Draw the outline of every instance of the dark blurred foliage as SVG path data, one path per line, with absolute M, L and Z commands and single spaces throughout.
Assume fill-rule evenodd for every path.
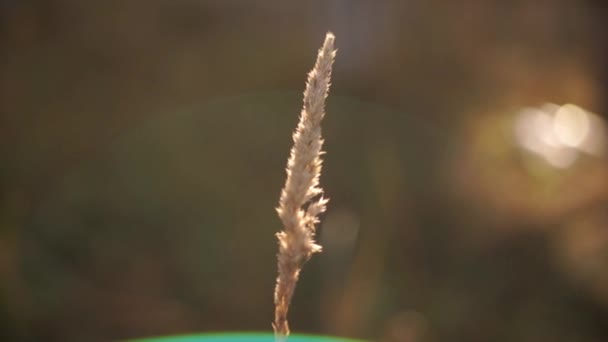
M 98 341 L 199 331 L 270 330 L 276 247 L 274 233 L 281 228 L 274 210 L 284 178 L 283 171 L 300 107 L 305 77 L 327 30 L 335 32 L 339 48 L 325 126 L 327 156 L 322 183 L 331 201 L 318 235 L 326 250 L 305 266 L 292 306 L 291 319 L 293 331 L 340 335 L 383 341 L 608 341 L 608 170 L 604 156 L 584 156 L 565 168 L 555 168 L 515 144 L 509 130 L 519 107 L 570 102 L 597 113 L 608 113 L 608 54 L 605 26 L 608 14 L 603 1 L 488 1 L 474 0 L 332 1 L 154 0 L 140 1 L 0 0 L 0 341 Z

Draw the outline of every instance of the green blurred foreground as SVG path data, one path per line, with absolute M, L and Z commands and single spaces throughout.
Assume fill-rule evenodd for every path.
M 225 334 L 211 334 L 191 335 L 164 337 L 139 339 L 126 341 L 124 342 L 270 342 L 274 341 L 274 335 L 266 333 L 227 333 Z M 357 342 L 357 340 L 342 338 L 307 335 L 290 335 L 288 342 Z

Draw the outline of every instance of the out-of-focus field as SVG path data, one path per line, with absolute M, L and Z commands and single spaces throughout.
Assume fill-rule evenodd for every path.
M 0 341 L 101 341 L 193 332 L 271 330 L 277 230 L 282 229 L 275 212 L 305 80 L 326 31 L 335 32 L 338 51 L 324 127 L 326 157 L 321 183 L 331 201 L 320 226 L 319 241 L 325 249 L 305 266 L 289 313 L 292 331 L 393 342 L 487 341 L 552 342 L 608 340 L 608 189 L 607 139 L 608 43 L 605 33 L 608 10 L 602 1 L 465 1 L 419 0 L 397 1 L 247 1 L 159 0 L 137 1 L 0 0 Z

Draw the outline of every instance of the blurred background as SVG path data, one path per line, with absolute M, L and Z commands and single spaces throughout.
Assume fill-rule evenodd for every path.
M 321 182 L 331 200 L 318 230 L 324 250 L 305 266 L 289 313 L 292 331 L 394 342 L 487 341 L 608 341 L 608 177 L 606 116 L 608 112 L 608 40 L 606 34 L 607 6 L 602 0 L 487 1 L 475 0 L 329 1 L 159 0 L 136 1 L 0 0 L 0 341 L 101 341 L 192 332 L 271 330 L 277 246 L 274 233 L 282 228 L 274 210 L 285 178 L 284 169 L 300 108 L 304 82 L 327 30 L 335 32 L 338 51 L 324 131 L 327 155 Z

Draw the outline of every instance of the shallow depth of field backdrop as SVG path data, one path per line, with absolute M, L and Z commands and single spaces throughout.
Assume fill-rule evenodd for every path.
M 274 233 L 282 228 L 275 212 L 305 80 L 326 31 L 335 32 L 338 51 L 324 131 L 327 155 L 321 182 L 331 200 L 318 234 L 325 251 L 305 266 L 289 315 L 293 331 L 399 342 L 484 341 L 554 342 L 608 340 L 608 165 L 605 152 L 608 79 L 606 24 L 608 12 L 603 1 L 455 1 L 433 0 L 375 1 L 245 1 L 163 0 L 129 1 L 0 0 L 0 341 L 101 341 L 189 332 L 271 330 L 276 244 Z M 548 103 L 571 104 L 559 117 Z

